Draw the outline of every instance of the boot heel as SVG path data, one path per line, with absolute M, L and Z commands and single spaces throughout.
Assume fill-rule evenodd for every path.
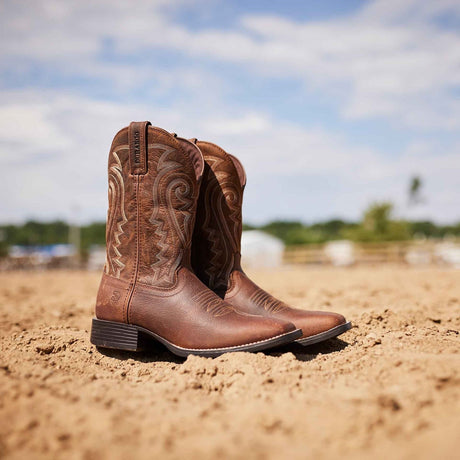
M 92 322 L 91 337 L 90 339 L 91 343 L 99 347 L 122 350 L 136 351 L 140 351 L 144 349 L 140 333 L 136 326 L 123 323 L 101 320 L 93 318 Z

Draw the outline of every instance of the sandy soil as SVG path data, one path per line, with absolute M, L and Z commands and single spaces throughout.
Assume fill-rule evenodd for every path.
M 0 273 L 0 456 L 8 458 L 118 459 L 125 458 L 320 458 L 389 458 L 456 459 L 460 450 L 460 271 L 416 270 L 392 267 L 373 269 L 288 269 L 270 273 L 253 272 L 254 279 L 279 297 L 305 308 L 332 309 L 344 313 L 356 326 L 339 339 L 307 348 L 291 346 L 264 354 L 234 353 L 214 359 L 196 358 L 178 359 L 159 346 L 144 354 L 100 353 L 87 341 L 99 274 L 78 272 Z

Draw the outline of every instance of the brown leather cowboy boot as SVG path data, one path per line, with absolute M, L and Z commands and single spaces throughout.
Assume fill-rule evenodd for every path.
M 308 311 L 292 308 L 264 291 L 248 278 L 241 268 L 240 261 L 242 222 L 242 198 L 246 180 L 245 170 L 239 160 L 214 144 L 194 139 L 195 143 L 201 150 L 205 160 L 205 168 L 198 202 L 197 215 L 192 244 L 192 265 L 197 276 L 211 289 L 238 309 L 248 313 L 290 321 L 304 333 L 297 342 L 303 345 L 313 344 L 339 335 L 351 328 L 351 323 L 347 322 L 343 316 L 335 313 L 316 311 Z
M 111 147 L 108 166 L 109 182 L 109 205 L 106 236 L 107 258 L 97 298 L 95 318 L 92 323 L 91 342 L 97 346 L 135 351 L 140 350 L 145 339 L 155 339 L 179 356 L 196 355 L 213 356 L 232 351 L 256 351 L 291 342 L 302 334 L 292 323 L 272 318 L 264 318 L 240 312 L 206 287 L 191 271 L 190 249 L 200 182 L 204 166 L 201 151 L 192 143 L 153 126 L 148 122 L 134 122 L 116 134 Z

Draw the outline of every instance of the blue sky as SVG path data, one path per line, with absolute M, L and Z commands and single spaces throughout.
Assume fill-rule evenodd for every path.
M 114 133 L 133 120 L 149 119 L 153 124 L 182 135 L 216 142 L 241 159 L 248 173 L 244 210 L 245 221 L 259 224 L 276 218 L 314 221 L 336 217 L 356 220 L 372 201 L 393 200 L 397 216 L 448 223 L 460 220 L 460 3 L 454 0 L 307 1 L 140 0 L 136 1 L 4 1 L 0 3 L 0 189 L 3 199 L 0 222 L 18 222 L 28 219 L 77 219 L 82 222 L 104 219 L 107 205 L 106 165 L 108 150 Z M 415 174 L 422 176 L 424 203 L 412 208 L 407 207 L 407 190 L 410 177 Z

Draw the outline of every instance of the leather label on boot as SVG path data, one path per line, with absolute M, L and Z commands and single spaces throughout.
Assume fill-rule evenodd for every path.
M 140 152 L 140 135 L 139 131 L 135 131 L 134 134 L 134 154 L 135 164 L 138 165 L 141 163 Z
M 148 128 L 150 122 L 146 121 L 144 122 L 132 122 L 129 127 L 128 135 L 130 155 L 129 156 L 130 168 L 131 174 L 142 175 L 147 173 L 147 152 L 148 144 L 147 146 Z

